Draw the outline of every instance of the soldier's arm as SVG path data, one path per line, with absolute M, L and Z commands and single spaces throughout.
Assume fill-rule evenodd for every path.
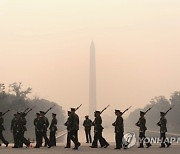
M 84 119 L 83 125 L 85 128 L 85 121 Z

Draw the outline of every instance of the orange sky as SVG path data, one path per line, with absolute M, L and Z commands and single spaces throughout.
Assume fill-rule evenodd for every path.
M 84 110 L 78 112 L 83 113 L 87 109 L 88 99 L 89 61 L 89 49 L 91 41 L 94 40 L 96 48 L 97 76 L 97 94 L 98 110 L 107 104 L 111 104 L 111 108 L 107 113 L 111 112 L 116 108 L 124 109 L 130 105 L 137 107 L 142 107 L 149 102 L 149 100 L 155 96 L 164 95 L 168 97 L 174 90 L 179 90 L 180 80 L 180 44 L 179 46 L 180 38 L 180 0 L 174 0 L 110 0 L 47 0 L 0 0 L 0 54 L 1 76 L 0 81 L 7 84 L 21 81 L 25 87 L 30 86 L 33 88 L 33 96 L 37 95 L 43 98 L 58 102 L 66 109 L 77 106 L 82 103 L 84 104 Z

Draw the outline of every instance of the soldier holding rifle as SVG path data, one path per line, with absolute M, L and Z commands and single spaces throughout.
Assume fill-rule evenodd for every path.
M 9 143 L 9 142 L 5 140 L 4 136 L 3 135 L 3 131 L 5 131 L 5 129 L 3 125 L 4 121 L 3 116 L 4 115 L 9 112 L 9 110 L 4 113 L 0 112 L 0 139 L 6 146 L 7 148 Z
M 68 118 L 64 125 L 67 127 L 67 142 L 65 148 L 71 148 L 71 141 L 70 137 L 71 123 L 71 111 L 68 111 Z
M 167 145 L 167 148 L 172 144 L 168 142 L 170 141 L 166 139 L 167 126 L 165 125 L 167 125 L 167 121 L 165 117 L 170 110 L 172 110 L 172 108 L 169 109 L 165 112 L 160 112 L 160 117 L 161 117 L 159 122 L 157 124 L 160 128 L 160 132 L 161 144 L 160 148 L 165 148 Z
M 79 122 L 79 117 L 75 112 L 80 108 L 82 104 L 78 107 L 76 108 L 71 108 L 71 113 L 69 119 L 69 136 L 70 140 L 72 140 L 75 145 L 76 146 L 72 149 L 77 150 L 78 150 L 78 149 L 80 145 L 80 141 L 79 143 L 78 138 Z
M 120 110 L 115 110 L 115 115 L 117 116 L 116 121 L 112 124 L 115 128 L 115 137 L 116 145 L 115 149 L 121 149 L 122 147 L 122 142 L 124 131 L 124 125 L 122 115 L 130 109 L 132 107 L 127 108 L 125 111 L 121 112 Z M 124 148 L 126 148 L 125 146 Z
M 89 147 L 93 148 L 97 148 L 98 146 L 98 140 L 100 143 L 101 147 L 107 148 L 109 145 L 109 143 L 103 138 L 102 133 L 104 128 L 102 126 L 102 120 L 101 115 L 109 106 L 109 105 L 106 107 L 101 111 L 96 111 L 94 112 L 95 120 L 93 121 L 94 131 L 94 139 L 92 143 L 92 146 Z
M 146 112 L 140 111 L 140 117 L 137 123 L 136 122 L 136 126 L 140 127 L 139 128 L 139 142 L 140 144 L 138 148 L 144 148 L 144 145 L 143 144 L 146 138 L 145 133 L 147 129 L 146 127 L 146 123 L 145 114 L 152 109 L 150 107 Z M 151 146 L 153 146 L 148 142 L 146 140 L 146 147 L 149 148 Z
M 42 145 L 42 137 L 40 131 L 41 133 L 40 120 L 40 113 L 36 113 L 36 118 L 34 120 L 35 132 L 36 140 L 36 144 L 34 148 L 40 148 L 40 145 Z
M 50 140 L 52 146 L 56 146 L 56 138 L 55 134 L 56 136 L 57 127 L 57 123 L 56 114 L 54 113 L 52 113 L 52 119 L 50 127 L 49 126 L 50 132 L 50 136 L 49 140 Z

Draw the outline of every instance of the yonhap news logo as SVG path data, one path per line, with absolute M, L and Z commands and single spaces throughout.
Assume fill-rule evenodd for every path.
M 128 148 L 129 148 L 133 147 L 136 143 L 137 139 L 136 140 L 136 136 L 134 132 L 128 132 L 130 133 L 126 133 L 123 137 L 123 145 L 125 149 Z

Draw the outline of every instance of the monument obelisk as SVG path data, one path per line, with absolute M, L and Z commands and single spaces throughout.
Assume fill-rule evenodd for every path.
M 89 82 L 89 114 L 90 118 L 93 118 L 94 112 L 96 109 L 96 69 L 95 54 L 95 46 L 93 41 L 92 40 L 90 47 L 90 67 Z

